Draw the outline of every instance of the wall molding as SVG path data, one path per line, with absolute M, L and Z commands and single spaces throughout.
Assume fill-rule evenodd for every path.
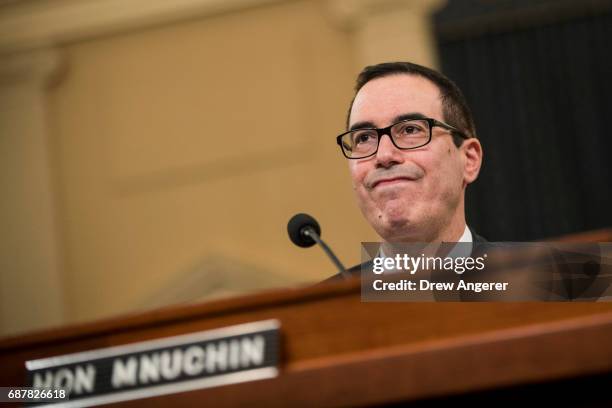
M 328 0 L 327 6 L 329 14 L 333 20 L 342 27 L 349 30 L 359 28 L 360 25 L 374 15 L 392 13 L 400 10 L 409 11 L 420 14 L 430 14 L 446 5 L 447 0 Z
M 133 30 L 199 17 L 233 11 L 246 8 L 282 2 L 286 0 L 115 0 L 25 0 L 0 6 L 0 55 L 27 51 Z
M 56 77 L 63 67 L 63 59 L 60 52 L 53 48 L 48 48 L 29 52 L 14 54 L 8 58 L 4 58 L 0 67 L 0 90 L 6 86 L 10 86 L 25 83 L 29 85 L 34 85 L 38 87 L 47 85 Z
M 359 67 L 385 61 L 406 60 L 432 67 L 436 67 L 438 63 L 432 29 L 430 25 L 430 16 L 445 5 L 448 0 L 328 0 L 327 7 L 328 13 L 332 21 L 340 28 L 349 31 L 355 40 L 355 59 Z

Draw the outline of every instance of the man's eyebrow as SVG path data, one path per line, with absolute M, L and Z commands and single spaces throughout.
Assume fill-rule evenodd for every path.
M 373 122 L 367 121 L 360 121 L 362 122 L 357 122 L 350 126 L 351 127 L 347 130 L 351 131 L 356 129 L 369 128 L 376 128 L 375 124 Z
M 419 119 L 424 119 L 428 117 L 423 114 L 418 112 L 410 112 L 412 113 L 407 113 L 399 115 L 393 118 L 392 123 L 396 123 L 404 120 Z M 357 129 L 368 128 L 376 128 L 376 126 L 373 122 L 367 121 L 360 121 L 362 122 L 357 122 L 350 126 L 349 131 Z
M 418 119 L 425 119 L 428 117 L 423 114 L 418 112 L 411 112 L 413 113 L 408 113 L 396 116 L 393 120 L 393 124 L 394 123 L 405 120 Z

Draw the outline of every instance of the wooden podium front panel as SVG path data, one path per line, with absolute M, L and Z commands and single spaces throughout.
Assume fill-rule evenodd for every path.
M 359 280 L 357 280 L 313 287 L 272 292 L 190 306 L 168 308 L 143 314 L 52 330 L 0 341 L 1 385 L 24 385 L 25 375 L 24 361 L 135 342 L 268 319 L 277 319 L 281 322 L 282 350 L 280 374 L 277 378 L 122 403 L 131 406 L 153 406 L 207 404 L 217 406 L 329 406 L 374 404 L 410 400 L 510 385 L 603 373 L 612 369 L 612 303 L 361 303 Z

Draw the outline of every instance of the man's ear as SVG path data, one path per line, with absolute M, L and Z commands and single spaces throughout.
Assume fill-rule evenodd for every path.
M 482 147 L 478 139 L 474 138 L 467 138 L 460 147 L 463 154 L 464 162 L 464 180 L 466 184 L 470 184 L 477 179 L 481 167 L 483 154 Z

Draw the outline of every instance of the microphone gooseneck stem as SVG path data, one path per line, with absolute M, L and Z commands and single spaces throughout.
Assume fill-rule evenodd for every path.
M 325 252 L 335 265 L 341 274 L 345 278 L 349 278 L 350 274 L 348 273 L 343 265 L 327 245 L 320 237 L 312 227 L 308 226 L 302 229 L 301 232 L 302 234 L 311 238 L 318 244 L 322 247 Z

